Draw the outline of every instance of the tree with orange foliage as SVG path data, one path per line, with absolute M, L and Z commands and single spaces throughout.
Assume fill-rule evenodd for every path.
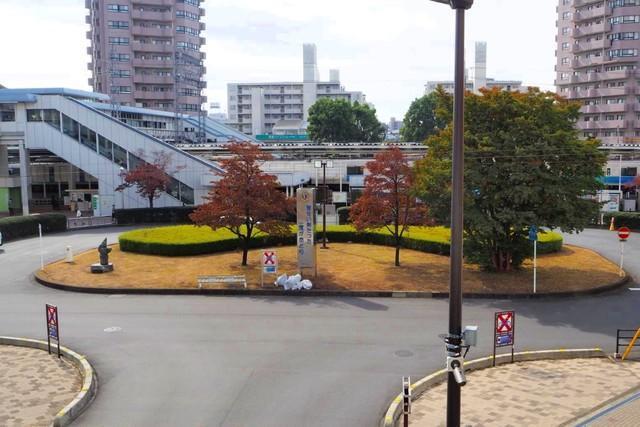
M 124 191 L 127 187 L 137 186 L 136 192 L 142 197 L 148 199 L 150 208 L 153 208 L 153 200 L 159 198 L 162 193 L 167 191 L 170 182 L 170 178 L 168 169 L 171 162 L 171 154 L 161 151 L 153 153 L 153 158 L 151 162 L 143 161 L 133 169 L 122 173 L 123 183 L 117 187 L 115 191 Z M 145 153 L 140 152 L 139 158 Z
M 427 218 L 427 209 L 413 194 L 414 173 L 406 158 L 398 147 L 391 147 L 380 152 L 376 155 L 374 160 L 367 163 L 366 167 L 370 173 L 365 179 L 365 189 L 363 194 L 351 208 L 350 217 L 357 231 L 384 227 L 394 236 L 395 246 L 395 265 L 400 267 L 400 248 L 402 236 L 410 225 L 426 224 Z
M 218 173 L 222 179 L 212 182 L 213 186 L 207 197 L 208 201 L 189 216 L 199 226 L 209 226 L 214 230 L 225 228 L 238 237 L 243 252 L 242 265 L 247 266 L 247 256 L 251 239 L 260 232 L 272 235 L 282 235 L 290 233 L 290 226 L 284 221 L 291 209 L 292 204 L 279 189 L 276 176 L 265 174 L 260 168 L 261 163 L 272 159 L 271 155 L 263 152 L 256 145 L 246 142 L 237 142 L 225 146 L 234 156 L 218 161 L 223 171 Z

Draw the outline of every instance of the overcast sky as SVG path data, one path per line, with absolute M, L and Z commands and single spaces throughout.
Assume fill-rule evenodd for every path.
M 402 118 L 413 99 L 421 95 L 427 80 L 451 79 L 453 72 L 453 43 L 454 13 L 447 6 L 426 0 L 207 0 L 202 4 L 206 11 L 206 60 L 209 102 L 219 101 L 226 112 L 226 82 L 302 80 L 302 43 L 316 42 L 321 78 L 328 79 L 329 68 L 340 68 L 342 84 L 349 90 L 363 91 L 375 106 L 380 120 L 386 122 L 392 117 Z M 84 0 L 0 0 L 0 83 L 9 87 L 65 87 L 88 89 L 87 80 L 89 76 L 85 16 Z M 477 0 L 467 15 L 467 65 L 472 66 L 474 41 L 486 41 L 488 45 L 488 76 L 500 79 L 514 79 L 553 91 L 555 38 L 556 0 Z

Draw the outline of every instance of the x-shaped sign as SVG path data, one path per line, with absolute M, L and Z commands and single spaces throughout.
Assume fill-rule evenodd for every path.
M 512 314 L 509 312 L 497 315 L 497 332 L 510 332 L 512 329 Z
M 263 257 L 263 264 L 266 265 L 275 265 L 276 263 L 275 256 L 275 252 L 264 252 Z

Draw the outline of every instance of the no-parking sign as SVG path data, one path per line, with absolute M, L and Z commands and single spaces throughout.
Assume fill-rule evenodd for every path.
M 277 255 L 275 251 L 263 251 L 262 261 L 263 273 L 277 273 L 278 262 Z
M 515 315 L 514 311 L 495 312 L 495 347 L 514 346 L 514 334 L 515 330 L 514 323 Z

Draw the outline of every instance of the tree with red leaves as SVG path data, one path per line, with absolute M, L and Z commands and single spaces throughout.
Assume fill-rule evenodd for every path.
M 399 148 L 394 146 L 378 153 L 373 161 L 367 162 L 366 167 L 370 173 L 365 179 L 365 189 L 363 194 L 352 207 L 350 213 L 351 220 L 358 231 L 384 227 L 393 235 L 395 243 L 395 265 L 400 267 L 400 247 L 402 236 L 410 225 L 425 224 L 427 219 L 427 209 L 413 194 L 414 173 L 407 160 Z
M 136 192 L 142 197 L 148 199 L 150 208 L 153 208 L 153 200 L 159 198 L 162 193 L 167 191 L 170 182 L 170 178 L 168 169 L 171 162 L 171 154 L 163 151 L 153 152 L 153 158 L 151 162 L 143 161 L 133 169 L 122 173 L 123 183 L 115 189 L 121 191 L 132 186 L 136 186 Z M 138 157 L 142 157 L 144 153 L 140 152 Z
M 207 197 L 208 201 L 189 216 L 197 226 L 208 226 L 215 230 L 221 228 L 227 229 L 238 237 L 243 252 L 242 265 L 247 266 L 247 257 L 251 238 L 261 233 L 273 235 L 282 235 L 290 233 L 290 226 L 284 221 L 291 210 L 292 204 L 279 189 L 276 176 L 265 174 L 260 168 L 262 162 L 272 159 L 271 155 L 263 152 L 256 145 L 246 142 L 237 142 L 225 146 L 234 156 L 218 161 L 223 171 L 218 173 L 222 179 L 212 182 L 213 186 Z

